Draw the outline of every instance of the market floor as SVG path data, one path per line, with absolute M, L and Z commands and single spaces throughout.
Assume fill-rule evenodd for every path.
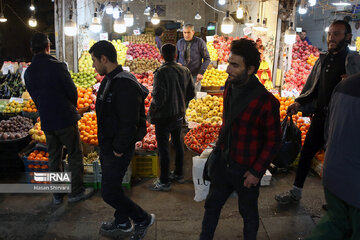
M 91 199 L 74 204 L 68 204 L 66 200 L 61 206 L 52 206 L 51 194 L 0 194 L 0 239 L 29 239 L 33 240 L 48 239 L 77 239 L 98 239 L 103 240 L 107 239 L 99 235 L 99 227 L 102 221 L 112 219 L 113 209 L 102 201 L 101 195 L 98 191 Z M 148 190 L 148 186 L 152 183 L 152 179 L 140 181 L 127 190 L 129 196 L 147 211 L 156 214 L 156 222 L 149 230 L 145 240 L 194 240 L 199 238 L 204 210 L 204 202 L 194 202 L 194 189 L 191 179 L 191 153 L 186 152 L 185 176 L 187 180 L 185 184 L 174 184 L 171 192 L 155 192 Z M 257 240 L 295 240 L 301 237 L 306 237 L 311 231 L 315 224 L 324 213 L 322 206 L 324 202 L 323 191 L 320 178 L 311 174 L 306 181 L 302 199 L 300 203 L 289 206 L 278 205 L 274 198 L 275 194 L 289 189 L 292 185 L 295 173 L 293 171 L 289 173 L 281 173 L 274 175 L 270 186 L 261 187 L 259 201 L 260 225 Z M 237 198 L 231 197 L 223 208 L 214 239 L 223 240 L 243 239 L 242 234 L 242 220 L 237 210 Z

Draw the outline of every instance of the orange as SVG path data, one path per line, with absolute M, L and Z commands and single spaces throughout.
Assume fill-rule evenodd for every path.
M 84 105 L 83 104 L 79 104 L 78 107 L 79 109 L 84 108 Z

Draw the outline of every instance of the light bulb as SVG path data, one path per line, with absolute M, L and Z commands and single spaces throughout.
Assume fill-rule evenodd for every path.
M 33 3 L 32 3 L 29 8 L 30 8 L 31 11 L 35 11 L 35 7 Z
M 311 7 L 316 5 L 317 1 L 315 0 L 309 0 L 309 6 L 311 6 Z
M 198 20 L 202 19 L 201 18 L 201 16 L 198 11 L 196 15 L 195 14 L 195 19 Z
M 223 20 L 221 26 L 221 31 L 225 34 L 230 34 L 233 30 L 233 24 L 229 16 L 229 10 L 228 12 L 227 10 L 226 15 Z
M 298 10 L 298 13 L 303 15 L 304 14 L 308 13 L 307 12 L 307 8 L 305 7 L 300 6 Z
M 347 2 L 339 0 L 341 1 L 333 3 L 332 4 L 332 5 L 337 6 L 350 6 L 351 4 Z
M 92 23 L 91 23 L 89 28 L 90 28 L 91 31 L 95 33 L 99 33 L 102 29 L 101 21 L 99 17 L 98 18 L 96 13 L 95 13 L 93 18 L 92 19 Z
M 77 27 L 75 22 L 71 19 L 70 19 L 68 20 L 67 20 L 64 27 L 64 31 L 65 35 L 70 36 L 75 36 L 77 33 Z
M 130 11 L 128 7 L 128 10 L 126 14 L 124 16 L 124 20 L 126 24 L 126 27 L 130 27 L 133 26 L 134 22 L 134 17 L 132 13 Z
M 242 19 L 244 16 L 244 10 L 242 6 L 240 5 L 239 5 L 236 12 L 236 16 L 238 19 Z
M 117 19 L 116 21 L 115 19 L 114 26 L 114 31 L 118 33 L 125 33 L 126 31 L 126 24 L 124 20 L 125 19 Z
M 328 26 L 324 29 L 326 33 L 327 32 L 329 31 L 329 26 Z
M 114 19 L 118 19 L 120 16 L 120 9 L 118 5 L 116 5 L 113 9 L 113 17 Z
M 294 44 L 296 41 L 296 32 L 293 28 L 293 24 L 291 23 L 289 28 L 285 31 L 285 36 L 284 41 L 285 43 L 291 45 L 289 44 Z
M 106 5 L 105 10 L 106 14 L 111 15 L 113 14 L 113 7 L 110 2 L 109 0 L 109 3 Z
M 150 10 L 151 10 L 150 6 L 147 6 L 144 11 L 144 15 L 145 15 L 149 16 L 150 14 Z
M 160 20 L 157 13 L 154 13 L 153 17 L 151 19 L 152 24 L 155 25 L 159 24 L 160 22 Z
M 32 15 L 28 22 L 29 26 L 32 27 L 36 27 L 37 25 L 37 21 Z
M 219 5 L 223 5 L 226 4 L 226 0 L 219 0 L 218 3 Z
M 0 18 L 0 22 L 6 22 L 7 20 L 4 15 L 5 14 L 1 13 Z

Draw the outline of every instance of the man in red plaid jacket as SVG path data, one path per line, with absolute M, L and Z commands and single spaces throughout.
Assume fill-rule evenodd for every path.
M 280 124 L 279 103 L 275 97 L 265 89 L 255 76 L 260 63 L 260 55 L 254 41 L 242 39 L 232 42 L 227 72 L 229 76 L 225 86 L 223 122 L 217 146 L 214 150 L 223 152 L 211 177 L 211 186 L 205 205 L 205 211 L 200 240 L 206 240 L 213 239 L 214 234 L 222 207 L 233 191 L 237 191 L 238 197 L 239 211 L 244 221 L 244 240 L 255 240 L 259 225 L 258 202 L 260 180 L 271 162 L 275 157 L 280 147 L 281 141 L 281 131 Z

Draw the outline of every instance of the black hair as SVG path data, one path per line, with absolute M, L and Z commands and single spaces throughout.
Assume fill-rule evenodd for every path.
M 345 34 L 351 34 L 352 32 L 351 26 L 350 25 L 347 21 L 341 20 L 336 20 L 330 25 L 343 25 L 345 28 Z
M 302 30 L 301 32 L 303 32 L 307 33 L 307 31 L 303 29 Z
M 170 62 L 175 60 L 177 49 L 176 51 L 176 46 L 172 44 L 168 43 L 166 44 L 164 44 L 161 49 L 161 53 L 163 57 L 166 62 Z
M 109 41 L 101 40 L 103 41 L 99 41 L 92 46 L 89 51 L 90 55 L 92 53 L 96 58 L 100 60 L 101 59 L 101 55 L 103 55 L 108 58 L 109 61 L 113 63 L 117 63 L 117 53 L 115 48 L 112 43 L 108 42 Z
M 161 27 L 159 27 L 155 29 L 155 35 L 157 36 L 161 36 L 164 31 L 165 30 Z
M 246 39 L 239 39 L 241 40 L 236 40 L 232 41 L 230 50 L 232 54 L 238 55 L 242 57 L 243 57 L 247 70 L 250 66 L 255 66 L 255 70 L 254 73 L 256 73 L 260 65 L 260 52 L 258 51 L 256 43 L 254 41 Z
M 47 48 L 49 44 L 49 40 L 47 35 L 39 32 L 34 34 L 31 40 L 31 49 L 34 55 L 35 54 L 36 54 L 44 52 L 46 48 Z

